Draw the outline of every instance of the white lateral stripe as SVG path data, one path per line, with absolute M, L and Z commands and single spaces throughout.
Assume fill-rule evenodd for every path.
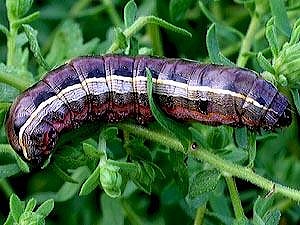
M 117 75 L 109 75 L 111 76 L 96 78 L 97 77 L 89 78 L 85 79 L 82 83 L 72 85 L 62 90 L 56 95 L 51 97 L 45 101 L 41 103 L 35 111 L 31 115 L 28 119 L 23 125 L 20 129 L 19 136 L 19 143 L 22 149 L 24 157 L 28 160 L 28 156 L 23 141 L 23 135 L 26 129 L 30 124 L 37 116 L 41 110 L 55 100 L 61 98 L 63 99 L 64 95 L 75 90 L 83 87 L 86 90 L 89 84 L 94 83 L 105 83 L 105 85 L 112 82 L 116 80 L 121 81 L 130 82 L 134 84 L 134 88 L 137 82 L 147 82 L 147 76 L 126 77 Z M 171 80 L 164 80 L 160 79 L 152 78 L 152 82 L 154 83 L 154 90 L 160 90 L 157 87 L 161 85 L 164 86 L 172 86 L 175 88 L 180 88 L 184 89 L 188 92 L 208 92 L 218 94 L 228 95 L 239 98 L 243 99 L 247 102 L 259 108 L 272 111 L 276 113 L 275 111 L 264 106 L 255 100 L 251 98 L 235 92 L 228 90 L 213 88 L 206 86 L 189 86 L 188 84 L 175 81 Z M 145 93 L 148 91 L 146 90 L 139 90 L 137 91 Z M 178 97 L 175 92 L 172 97 Z M 107 92 L 106 88 L 103 93 Z M 155 92 L 158 94 L 162 94 L 163 93 Z M 125 93 L 122 90 L 121 93 Z M 195 99 L 189 99 L 192 100 L 197 100 Z M 133 92 L 135 91 L 133 88 Z

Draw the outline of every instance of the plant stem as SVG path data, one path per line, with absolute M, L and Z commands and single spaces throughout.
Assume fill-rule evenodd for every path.
M 197 209 L 196 216 L 195 215 L 194 225 L 199 225 L 203 224 L 204 215 L 206 210 L 206 205 L 207 204 L 203 205 Z
M 224 176 L 227 184 L 231 199 L 231 200 L 233 207 L 235 215 L 235 217 L 237 220 L 238 221 L 242 221 L 245 217 L 245 216 L 241 203 L 241 199 L 240 201 L 239 195 L 234 178 L 230 176 Z
M 188 154 L 194 157 L 199 160 L 209 163 L 222 172 L 228 173 L 228 174 L 250 182 L 268 191 L 273 191 L 273 193 L 277 193 L 296 201 L 300 201 L 300 191 L 271 181 L 255 173 L 250 169 L 231 162 L 232 161 L 225 160 L 207 150 L 198 148 L 194 150 L 189 150 Z M 144 128 L 135 125 L 129 124 L 120 124 L 119 127 L 129 132 L 146 139 L 154 141 L 163 145 L 167 146 L 171 149 L 185 153 L 184 149 L 181 143 L 176 139 L 167 135 L 147 130 Z
M 158 25 L 162 27 L 170 30 L 176 32 L 180 33 L 187 36 L 191 37 L 191 33 L 181 28 L 175 26 L 161 19 L 154 16 L 143 16 L 145 17 L 140 17 L 129 27 L 123 31 L 123 34 L 125 37 L 127 39 L 131 37 L 140 30 L 147 24 L 153 24 Z M 115 40 L 107 51 L 107 53 L 112 53 L 119 49 L 120 47 L 120 42 L 117 40 Z
M 147 25 L 147 32 L 149 35 L 152 43 L 151 46 L 153 46 L 153 51 L 154 55 L 159 56 L 163 56 L 163 49 L 162 45 L 160 32 L 158 26 L 152 24 L 148 24 L 150 25 Z
M 83 17 L 96 15 L 99 14 L 107 8 L 103 5 L 100 5 L 98 6 L 84 10 L 75 15 L 74 14 L 74 18 L 79 18 Z
M 2 82 L 8 84 L 17 89 L 21 91 L 23 91 L 27 89 L 27 88 L 31 86 L 31 82 L 25 79 L 21 79 L 20 76 L 13 76 L 9 73 L 5 73 L 3 70 L 1 73 L 0 71 L 0 82 Z M 10 61 L 10 63 L 15 63 L 12 61 Z M 11 52 L 10 54 L 14 55 L 12 54 L 15 54 Z M 9 63 L 9 61 L 6 62 Z
M 246 35 L 243 40 L 241 46 L 239 54 L 237 61 L 237 66 L 242 67 L 243 67 L 246 65 L 248 58 L 245 54 L 250 51 L 251 47 L 259 26 L 259 17 L 257 13 L 255 12 L 254 12 L 249 25 Z
M 170 147 L 172 149 L 182 152 L 184 152 L 184 148 L 182 144 L 178 141 L 175 139 L 164 134 L 159 133 L 155 131 L 151 131 L 144 128 L 143 127 L 125 123 L 122 123 L 117 125 L 118 127 L 127 131 L 131 133 L 133 133 L 148 140 L 155 141 L 153 142 L 161 143 L 166 146 Z
M 4 193 L 7 198 L 9 198 L 11 195 L 12 194 L 14 193 L 12 188 L 10 184 L 8 183 L 6 179 L 0 179 L 0 187 Z
M 91 0 L 81 0 L 76 2 L 75 2 L 72 7 L 70 11 L 69 12 L 69 16 L 72 18 L 76 17 L 76 16 L 90 4 Z
M 209 163 L 214 166 L 221 171 L 225 172 L 242 179 L 250 182 L 268 191 L 272 191 L 275 184 L 275 189 L 274 193 L 279 193 L 296 201 L 300 201 L 300 191 L 285 186 L 271 181 L 255 173 L 251 170 L 242 166 L 233 163 L 229 161 L 225 160 L 214 154 L 206 150 L 202 149 L 199 149 L 195 151 L 190 151 L 191 155 L 198 159 Z
M 122 25 L 122 21 L 114 6 L 114 5 L 111 0 L 103 0 L 104 5 L 107 7 L 107 10 L 110 17 L 114 25 L 114 26 L 119 27 L 123 26 Z
M 14 66 L 15 64 L 15 60 L 16 44 L 16 40 L 18 28 L 17 27 L 12 25 L 10 20 L 10 30 L 9 34 L 7 38 L 7 65 L 10 66 Z

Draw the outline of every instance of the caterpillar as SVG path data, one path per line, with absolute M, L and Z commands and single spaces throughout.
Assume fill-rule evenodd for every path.
M 151 111 L 148 102 L 146 68 L 150 70 L 152 75 L 154 99 L 159 107 L 169 116 L 178 120 L 188 121 L 193 120 L 212 125 L 226 124 L 232 126 L 246 126 L 251 129 L 260 129 L 273 130 L 278 127 L 287 126 L 291 123 L 291 107 L 286 97 L 279 92 L 272 84 L 259 77 L 256 73 L 246 69 L 209 64 L 201 64 L 194 61 L 180 59 L 158 58 L 145 56 L 131 57 L 116 55 L 107 55 L 103 56 L 89 56 L 77 58 L 49 72 L 43 79 L 20 95 L 12 105 L 6 123 L 6 128 L 10 144 L 20 154 L 33 163 L 39 164 L 52 152 L 61 133 L 78 127 L 87 121 L 98 121 L 117 122 L 126 118 L 135 118 L 137 122 L 144 123 L 152 119 Z

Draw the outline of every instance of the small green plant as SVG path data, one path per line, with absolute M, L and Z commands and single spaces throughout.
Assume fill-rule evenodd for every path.
M 10 213 L 5 223 L 3 224 L 8 225 L 16 225 L 14 224 L 23 225 L 41 225 L 45 224 L 45 217 L 52 211 L 54 206 L 54 202 L 52 198 L 46 201 L 42 204 L 34 211 L 33 211 L 36 206 L 37 202 L 33 198 L 29 200 L 25 207 L 25 203 L 20 200 L 15 194 L 12 194 L 10 198 Z
M 6 0 L 6 5 L 0 5 L 0 12 L 7 12 L 7 21 L 0 21 L 1 40 L 0 69 L 0 118 L 3 123 L 0 132 L 0 188 L 7 201 L 1 201 L 0 222 L 7 224 L 45 224 L 45 216 L 50 224 L 222 224 L 297 224 L 300 220 L 299 207 L 296 203 L 300 201 L 299 162 L 300 151 L 298 117 L 300 110 L 299 84 L 300 80 L 300 19 L 300 5 L 297 1 L 269 0 L 237 0 L 233 2 L 182 0 L 159 1 L 143 0 L 138 5 L 132 0 L 127 2 L 106 0 L 100 1 L 83 0 L 71 1 L 34 2 L 30 0 Z M 5 115 L 16 96 L 42 78 L 44 74 L 68 60 L 83 55 L 118 53 L 134 56 L 141 54 L 186 58 L 225 65 L 247 67 L 259 72 L 289 97 L 293 107 L 294 118 L 292 126 L 276 133 L 255 133 L 243 128 L 218 127 L 206 126 L 195 122 L 183 124 L 166 117 L 156 105 L 152 95 L 152 73 L 148 71 L 147 89 L 152 113 L 157 121 L 140 127 L 130 120 L 114 124 L 88 125 L 65 135 L 61 138 L 56 151 L 40 171 L 30 173 L 30 167 L 16 154 L 8 143 L 4 129 Z M 20 201 L 17 195 L 23 196 L 27 203 Z M 42 204 L 34 212 L 37 202 Z

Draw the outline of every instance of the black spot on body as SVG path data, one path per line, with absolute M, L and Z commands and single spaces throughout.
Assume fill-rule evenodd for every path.
M 201 113 L 205 114 L 209 113 L 207 112 L 208 108 L 208 102 L 209 104 L 208 100 L 200 100 L 198 104 L 200 109 Z

